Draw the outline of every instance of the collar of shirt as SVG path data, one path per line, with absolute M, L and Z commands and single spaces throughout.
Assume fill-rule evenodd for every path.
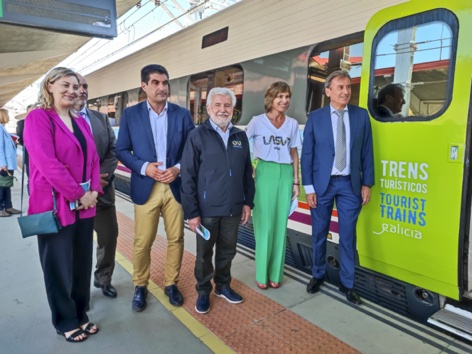
M 210 123 L 215 130 L 219 133 L 225 134 L 225 133 L 228 132 L 232 129 L 233 125 L 231 122 L 229 122 L 228 127 L 226 131 L 227 132 L 225 132 L 216 124 L 210 119 L 212 118 L 208 118 L 210 121 Z
M 338 111 L 339 110 L 336 110 L 330 103 L 330 109 L 331 115 Z M 346 111 L 349 112 L 347 104 L 342 110 L 346 112 Z M 337 115 L 336 116 L 337 118 Z
M 379 105 L 382 107 L 387 110 L 390 116 L 394 117 L 395 115 L 388 107 L 384 105 Z
M 151 112 L 158 116 L 159 117 L 163 115 L 163 114 L 167 112 L 168 107 L 168 103 L 167 100 L 164 108 L 160 114 L 159 114 L 153 110 L 149 103 L 150 102 L 146 100 L 147 108 L 148 108 L 148 112 L 151 113 Z
M 219 134 L 223 141 L 226 148 L 227 148 L 230 132 L 231 128 L 232 130 L 233 125 L 230 121 L 227 128 L 226 132 L 225 132 L 209 118 L 208 118 L 210 121 L 210 123 L 215 131 Z

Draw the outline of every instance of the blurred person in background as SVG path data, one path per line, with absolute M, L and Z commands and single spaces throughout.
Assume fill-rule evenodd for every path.
M 0 109 L 0 175 L 3 176 L 13 175 L 17 165 L 17 161 L 16 146 L 14 141 L 10 135 L 6 130 L 4 126 L 9 122 L 9 115 L 7 109 Z M 11 188 L 9 187 L 0 187 L 0 217 L 7 217 L 13 214 L 19 214 L 20 211 L 12 207 Z
M 34 108 L 34 104 L 31 104 L 27 106 L 25 118 L 22 119 L 17 122 L 16 133 L 18 136 L 18 144 L 22 146 L 23 148 L 23 154 L 25 170 L 27 176 L 29 177 L 28 158 L 28 154 L 26 149 L 24 146 L 24 141 L 23 137 L 24 131 L 24 127 L 26 115 Z M 29 183 L 28 181 L 27 188 L 29 194 Z

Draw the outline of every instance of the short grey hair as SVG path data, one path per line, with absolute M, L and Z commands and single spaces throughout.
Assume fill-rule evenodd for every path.
M 325 90 L 326 88 L 330 88 L 331 83 L 335 77 L 345 77 L 349 79 L 351 83 L 352 80 L 348 72 L 346 71 L 341 70 L 337 70 L 337 71 L 332 72 L 326 79 L 324 86 Z
M 211 89 L 207 96 L 206 100 L 206 104 L 207 106 L 211 106 L 213 96 L 217 95 L 221 95 L 230 96 L 232 100 L 232 106 L 235 107 L 237 100 L 235 95 L 233 91 L 227 88 L 223 87 L 213 87 L 215 88 Z

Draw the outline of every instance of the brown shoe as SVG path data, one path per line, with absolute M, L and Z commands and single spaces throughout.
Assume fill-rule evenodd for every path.
M 10 214 L 18 214 L 22 213 L 18 210 L 13 208 L 12 208 L 5 209 L 6 212 Z
M 0 213 L 0 217 L 8 217 L 12 214 L 10 214 L 4 210 L 1 210 Z

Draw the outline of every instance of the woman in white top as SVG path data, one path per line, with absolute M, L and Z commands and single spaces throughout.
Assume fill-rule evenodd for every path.
M 256 284 L 261 289 L 266 289 L 270 286 L 278 289 L 283 278 L 286 240 L 286 230 L 291 201 L 299 195 L 299 158 L 297 148 L 302 144 L 297 120 L 284 115 L 290 104 L 291 94 L 290 86 L 284 82 L 275 82 L 266 90 L 264 103 L 265 113 L 252 118 L 247 127 L 247 132 L 248 139 L 253 139 L 253 148 L 254 158 L 258 160 L 256 171 L 256 190 L 253 213 L 254 232 L 256 241 Z

